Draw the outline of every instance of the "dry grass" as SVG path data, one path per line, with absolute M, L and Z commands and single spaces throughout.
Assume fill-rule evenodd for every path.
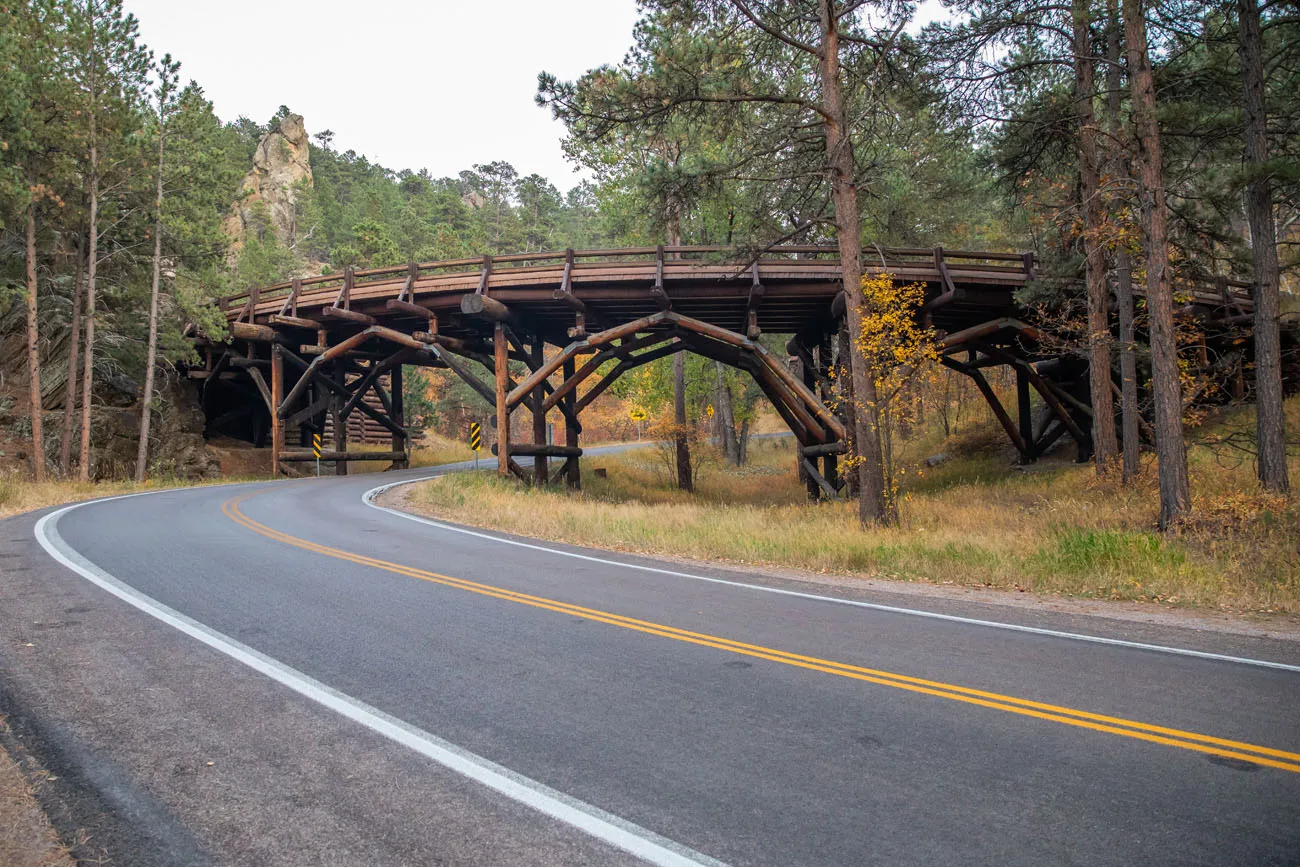
M 1134 486 L 1097 478 L 1091 467 L 1069 463 L 1068 455 L 1049 458 L 1028 469 L 1017 468 L 993 429 L 983 428 L 958 440 L 912 451 L 918 457 L 941 449 L 953 457 L 937 469 L 909 473 L 899 528 L 862 530 L 852 504 L 808 505 L 795 474 L 791 441 L 755 443 L 751 467 L 728 473 L 716 464 L 706 469 L 695 496 L 676 491 L 651 450 L 583 461 L 585 491 L 577 496 L 554 490 L 526 490 L 487 474 L 449 478 L 424 485 L 410 497 L 414 506 L 448 519 L 538 537 L 623 550 L 836 573 L 1027 590 L 1092 598 L 1136 600 L 1238 611 L 1300 613 L 1300 506 L 1259 492 L 1249 463 L 1233 466 L 1204 445 L 1191 449 L 1195 516 L 1173 534 L 1156 533 L 1157 499 L 1153 459 Z M 1253 425 L 1253 414 L 1244 410 L 1217 421 L 1217 428 Z M 1289 404 L 1292 430 L 1300 429 L 1300 401 Z M 600 480 L 589 470 L 605 465 L 610 478 Z M 1292 461 L 1292 476 L 1300 483 L 1300 461 Z

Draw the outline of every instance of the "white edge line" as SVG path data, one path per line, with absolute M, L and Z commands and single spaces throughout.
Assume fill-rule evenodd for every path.
M 38 520 L 34 529 L 36 541 L 56 561 L 102 589 L 147 614 L 323 706 L 459 774 L 650 863 L 667 867 L 727 867 L 724 863 L 522 775 L 420 729 L 329 686 L 163 604 L 112 576 L 71 548 L 56 531 L 59 517 L 87 503 L 78 503 L 47 514 Z M 162 492 L 151 491 L 87 501 L 98 503 Z
M 444 530 L 464 534 L 498 543 L 547 552 L 590 562 L 739 588 L 885 612 L 1043 636 L 1266 668 L 1300 673 L 1300 666 L 1278 662 L 1105 637 L 981 619 L 815 594 L 742 582 L 611 559 L 509 538 L 427 518 L 379 505 L 376 501 L 377 497 L 390 489 L 429 480 L 445 474 L 445 470 L 424 477 L 388 483 L 365 492 L 361 499 L 366 505 L 389 514 Z

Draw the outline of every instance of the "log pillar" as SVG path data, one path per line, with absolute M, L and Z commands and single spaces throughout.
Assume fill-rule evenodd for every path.
M 1020 454 L 1020 463 L 1025 464 L 1029 463 L 1036 458 L 1033 431 L 1033 424 L 1030 400 L 1030 382 L 1024 371 L 1016 368 L 1016 377 L 1019 435 L 1025 447 Z
M 344 396 L 332 392 L 330 403 L 330 417 L 333 428 L 333 449 L 337 452 L 347 452 L 347 433 L 346 418 L 341 414 L 345 401 Z M 335 375 L 337 380 L 342 383 L 346 383 L 347 365 L 343 357 L 335 361 Z M 335 461 L 335 475 L 348 475 L 348 468 L 347 461 Z
M 498 322 L 494 329 L 495 401 L 496 405 L 498 474 L 509 475 L 510 455 L 509 445 L 510 435 L 509 427 L 510 417 L 507 400 L 509 379 L 508 374 L 509 349 L 504 325 Z
M 283 401 L 284 393 L 284 376 L 283 353 L 281 345 L 277 343 L 272 346 L 271 389 L 273 409 L 271 413 L 272 463 L 272 477 L 278 476 L 280 471 L 280 457 L 284 447 L 284 424 L 279 414 L 279 409 Z
M 833 343 L 831 333 L 826 333 L 816 350 L 817 355 L 819 395 L 823 403 L 829 407 L 834 405 L 835 397 L 833 391 L 831 374 L 833 362 Z M 839 489 L 840 485 L 838 477 L 838 455 L 829 454 L 823 457 L 823 475 L 832 488 Z
M 578 447 L 580 430 L 575 422 L 577 418 L 577 389 L 575 388 L 566 395 L 563 399 L 569 411 L 565 415 L 565 434 L 566 446 L 573 447 Z M 581 490 L 581 474 L 579 458 L 572 458 L 567 460 L 566 469 L 566 486 L 573 490 Z M 564 362 L 563 369 L 563 375 L 566 382 L 576 374 L 576 365 L 574 360 L 570 359 Z
M 546 415 L 544 407 L 545 389 L 543 384 L 539 383 L 538 387 L 533 391 L 530 400 L 533 424 L 533 442 L 539 446 L 547 444 Z M 546 485 L 549 480 L 549 466 L 547 456 L 538 454 L 534 456 L 534 483 L 539 486 Z M 539 336 L 534 339 L 531 351 L 532 369 L 540 369 L 544 362 L 544 339 Z
M 808 464 L 800 449 L 796 449 L 797 470 L 799 479 L 805 484 L 809 501 L 817 502 L 820 498 L 820 488 L 815 479 L 808 471 Z M 807 372 L 804 363 L 798 355 L 788 358 L 788 369 L 795 379 L 806 383 Z
M 391 449 L 393 453 L 402 452 L 404 456 L 401 460 L 393 460 L 392 469 L 407 469 L 409 465 L 409 435 L 405 430 L 405 424 L 403 398 L 403 368 L 401 364 L 397 364 L 390 370 L 390 395 L 391 407 L 390 418 L 399 427 L 403 429 L 402 433 L 393 432 L 391 439 Z

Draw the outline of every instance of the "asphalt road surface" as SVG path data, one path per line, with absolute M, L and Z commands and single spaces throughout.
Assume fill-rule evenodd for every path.
M 55 777 L 40 789 L 57 825 L 114 865 L 319 865 L 729 864 L 734 865 L 1300 865 L 1300 648 L 1289 642 L 1024 609 L 837 588 L 515 540 L 405 517 L 365 501 L 374 486 L 433 474 L 415 472 L 189 489 L 99 501 L 0 522 L 0 713 L 10 716 L 12 739 Z

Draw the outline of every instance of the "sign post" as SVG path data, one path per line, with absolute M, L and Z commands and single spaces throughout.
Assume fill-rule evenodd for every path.
M 320 477 L 320 466 L 322 450 L 322 438 L 319 432 L 312 433 L 312 443 L 316 467 L 316 477 Z
M 469 446 L 474 452 L 475 471 L 478 469 L 479 452 L 482 444 L 481 431 L 481 425 L 477 422 L 471 422 L 469 432 Z
M 637 440 L 640 441 L 642 437 L 642 423 L 647 417 L 646 411 L 640 407 L 632 407 L 629 412 L 629 418 L 637 423 Z

